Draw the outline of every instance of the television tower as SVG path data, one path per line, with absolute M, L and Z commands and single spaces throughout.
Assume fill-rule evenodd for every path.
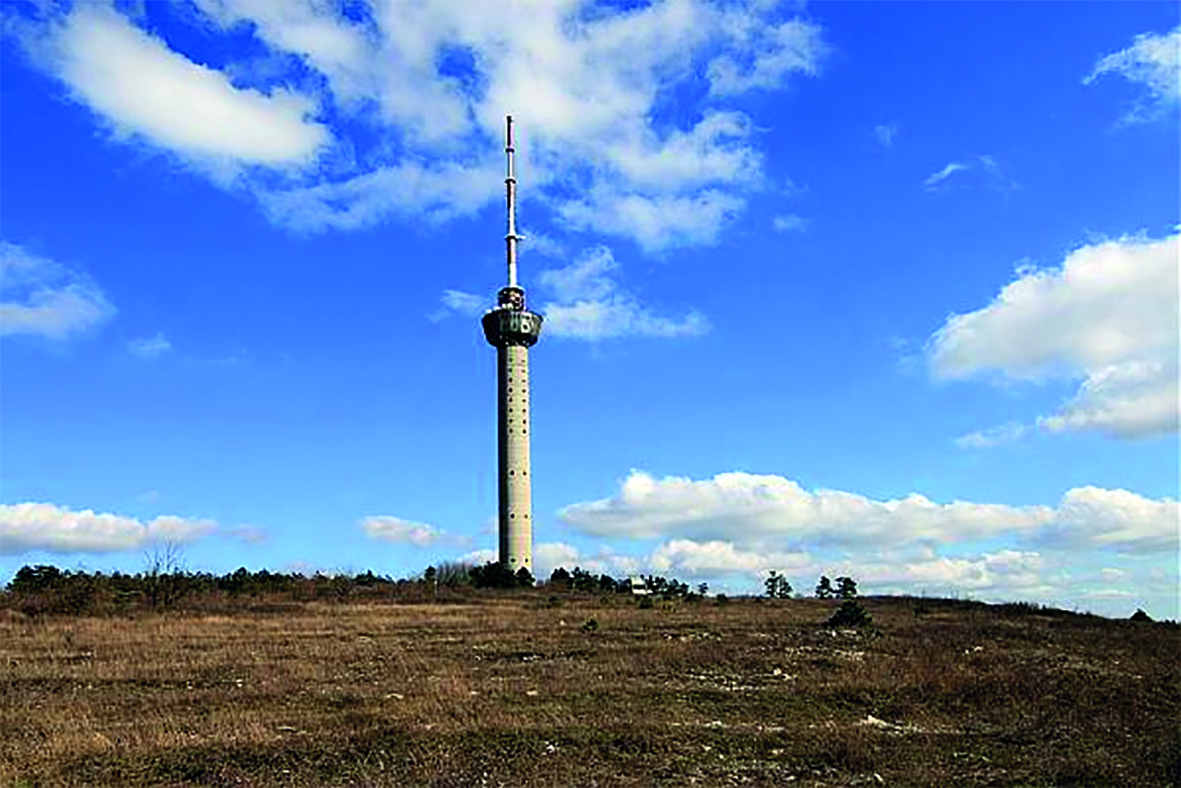
M 528 348 L 537 342 L 543 322 L 542 316 L 526 309 L 525 290 L 517 284 L 517 245 L 520 238 L 516 230 L 516 186 L 512 124 L 512 116 L 506 117 L 506 180 L 507 221 L 506 246 L 508 281 L 497 293 L 497 306 L 484 315 L 481 322 L 487 341 L 497 349 L 498 401 L 499 562 L 515 573 L 524 568 L 533 573 L 529 428 L 530 423 Z

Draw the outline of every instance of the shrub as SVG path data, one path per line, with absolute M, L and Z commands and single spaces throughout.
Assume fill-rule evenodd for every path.
M 868 626 L 872 624 L 872 617 L 856 600 L 846 599 L 827 621 L 828 626 L 837 627 L 851 627 Z
M 521 587 L 532 587 L 534 583 L 533 577 L 526 567 L 522 567 L 515 573 L 506 565 L 492 560 L 482 567 L 472 567 L 469 572 L 472 584 L 477 588 L 509 589 Z
M 473 567 L 468 563 L 456 561 L 443 561 L 436 567 L 436 582 L 441 585 L 448 586 L 470 585 L 471 581 L 470 573 Z

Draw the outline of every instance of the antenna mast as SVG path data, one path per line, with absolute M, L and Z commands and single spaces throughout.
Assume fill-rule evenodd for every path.
M 506 244 L 508 275 L 508 286 L 517 287 L 517 243 L 520 237 L 516 231 L 516 184 L 514 160 L 515 149 L 513 144 L 512 115 L 507 115 L 506 120 L 506 172 L 507 224 Z

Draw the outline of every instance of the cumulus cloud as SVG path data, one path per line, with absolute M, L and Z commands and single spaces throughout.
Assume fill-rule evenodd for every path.
M 1040 553 L 1033 551 L 1001 550 L 997 552 L 965 557 L 932 557 L 914 561 L 857 564 L 857 578 L 861 581 L 879 588 L 890 588 L 912 592 L 919 590 L 924 592 L 959 593 L 963 592 L 993 594 L 1011 598 L 1015 596 L 1036 596 L 1053 594 L 1055 589 L 1046 572 L 1046 563 Z
M 86 276 L 45 258 L 33 254 L 16 244 L 0 242 L 0 336 L 24 334 L 60 340 L 94 327 L 109 319 L 116 312 L 100 288 Z
M 797 571 L 811 567 L 811 557 L 804 551 L 792 552 L 777 551 L 743 550 L 730 541 L 716 540 L 701 542 L 688 539 L 673 539 L 662 544 L 647 557 L 645 563 L 655 571 L 677 575 L 682 574 L 695 577 L 728 574 L 760 575 L 772 570 L 783 572 Z
M 821 28 L 789 7 L 755 1 L 720 4 L 699 0 L 610 8 L 576 0 L 559 2 L 335 4 L 308 0 L 262 3 L 245 0 L 196 0 L 196 11 L 175 21 L 200 25 L 204 36 L 253 36 L 259 46 L 221 66 L 198 63 L 114 7 L 82 3 L 25 14 L 19 27 L 35 62 L 58 78 L 121 137 L 135 137 L 194 160 L 225 182 L 226 166 L 274 222 L 306 231 L 367 227 L 398 213 L 440 221 L 478 210 L 498 196 L 503 116 L 510 111 L 519 118 L 519 172 L 537 201 L 575 229 L 627 236 L 651 251 L 710 242 L 745 205 L 744 195 L 762 184 L 762 156 L 753 136 L 754 122 L 735 103 L 750 91 L 780 91 L 794 75 L 816 76 L 827 49 Z
M 758 592 L 757 580 L 773 570 L 783 574 L 794 583 L 811 583 L 821 575 L 856 577 L 863 593 L 934 594 L 983 596 L 1004 599 L 1025 598 L 1078 598 L 1079 593 L 1068 574 L 1035 550 L 1002 550 L 943 557 L 930 552 L 885 554 L 873 545 L 838 559 L 824 559 L 804 551 L 763 550 L 743 548 L 731 540 L 669 539 L 646 553 L 633 556 L 604 547 L 588 554 L 566 543 L 539 544 L 535 549 L 536 577 L 544 580 L 558 566 L 572 569 L 577 566 L 593 573 L 618 577 L 653 574 L 744 588 Z M 800 585 L 795 591 L 810 594 L 811 586 Z M 495 558 L 490 551 L 485 551 L 489 561 Z
M 1115 74 L 1145 87 L 1149 96 L 1130 111 L 1124 121 L 1132 122 L 1148 119 L 1164 107 L 1177 104 L 1181 99 L 1181 26 L 1168 33 L 1160 34 L 1147 33 L 1136 36 L 1128 48 L 1106 55 L 1100 59 L 1091 73 L 1082 80 L 1087 86 L 1104 75 Z
M 619 492 L 611 498 L 570 505 L 561 510 L 560 518 L 580 532 L 594 537 L 609 538 L 689 540 L 699 544 L 726 543 L 750 551 L 829 544 L 848 548 L 966 543 L 1003 536 L 1038 544 L 1068 545 L 1072 548 L 1107 547 L 1136 552 L 1175 551 L 1177 544 L 1178 503 L 1173 499 L 1149 500 L 1128 491 L 1081 488 L 1066 492 L 1057 506 L 1039 505 L 1019 506 L 961 501 L 940 504 L 914 493 L 900 499 L 878 501 L 854 493 L 832 490 L 808 491 L 786 477 L 733 472 L 698 481 L 679 477 L 657 478 L 635 470 L 622 483 Z
M 1082 378 L 1080 388 L 1059 412 L 1042 418 L 1039 423 L 1047 430 L 1096 430 L 1121 438 L 1144 438 L 1175 432 L 1179 424 L 1178 364 L 1178 282 L 1179 236 L 1157 240 L 1127 237 L 1082 247 L 1070 253 L 1060 267 L 1047 269 L 1023 268 L 989 305 L 971 313 L 952 315 L 928 343 L 931 368 L 937 377 L 959 379 L 990 372 L 1009 379 L 1032 380 L 1054 377 Z
M 699 336 L 710 328 L 707 318 L 693 310 L 678 319 L 656 315 L 632 294 L 620 288 L 614 277 L 619 266 L 610 250 L 605 247 L 596 247 L 586 252 L 565 268 L 543 270 L 538 277 L 540 286 L 554 298 L 543 307 L 548 333 L 555 336 L 597 341 L 628 336 L 659 337 Z
M 75 511 L 49 503 L 23 503 L 12 505 L 0 505 L 0 555 L 18 555 L 34 551 L 57 553 L 102 553 L 136 551 L 158 543 L 187 544 L 215 532 L 218 527 L 214 521 L 170 516 L 161 516 L 148 521 L 113 514 L 97 513 L 91 510 Z
M 390 516 L 369 516 L 360 521 L 360 527 L 369 538 L 381 541 L 411 545 L 418 548 L 424 548 L 442 544 L 453 544 L 466 543 L 466 539 L 453 536 L 433 526 Z

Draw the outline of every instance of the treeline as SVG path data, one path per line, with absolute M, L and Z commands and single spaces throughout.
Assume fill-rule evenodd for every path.
M 515 572 L 495 561 L 480 566 L 454 561 L 427 568 L 420 576 L 398 579 L 368 571 L 357 574 L 340 573 L 308 575 L 241 568 L 223 575 L 183 570 L 173 555 L 152 559 L 141 573 L 69 571 L 50 565 L 22 566 L 0 595 L 0 608 L 18 610 L 26 614 L 117 615 L 143 610 L 212 609 L 222 605 L 234 607 L 287 602 L 366 600 L 413 601 L 461 599 L 488 589 L 524 592 L 537 587 L 549 594 L 640 595 L 642 606 L 650 606 L 652 599 L 695 601 L 709 593 L 706 582 L 693 588 L 677 579 L 654 575 L 620 578 L 575 567 L 572 571 L 560 566 L 539 584 L 526 568 Z M 857 585 L 850 577 L 840 577 L 834 582 L 823 576 L 815 589 L 816 598 L 850 600 L 857 596 Z M 773 599 L 791 599 L 793 589 L 784 576 L 772 571 L 765 582 L 766 596 Z M 725 595 L 718 595 L 717 603 L 726 603 Z
M 177 569 L 177 562 L 153 560 L 139 573 L 70 571 L 50 565 L 22 566 L 0 595 L 0 608 L 18 610 L 28 615 L 52 614 L 73 615 L 121 615 L 143 610 L 212 609 L 223 605 L 235 607 L 288 602 L 367 600 L 414 601 L 460 599 L 487 589 L 527 591 L 536 587 L 548 593 L 632 594 L 632 581 L 582 570 L 555 569 L 548 580 L 538 584 L 525 568 L 515 573 L 495 561 L 479 566 L 454 561 L 427 568 L 420 576 L 398 579 L 368 571 L 358 574 L 341 573 L 308 575 L 241 568 L 223 575 Z M 688 585 L 675 579 L 653 576 L 643 578 L 647 593 L 668 598 L 694 598 Z M 697 590 L 703 595 L 708 587 L 702 583 Z
M 172 609 L 194 602 L 253 600 L 282 601 L 340 600 L 359 596 L 380 597 L 410 592 L 415 582 L 376 575 L 370 571 L 361 574 L 305 575 L 242 568 L 224 575 L 175 569 L 167 571 L 152 569 L 133 574 L 118 572 L 111 573 L 62 570 L 52 565 L 22 566 L 0 596 L 0 606 L 33 615 L 46 613 L 76 615 L 119 614 L 144 609 Z

